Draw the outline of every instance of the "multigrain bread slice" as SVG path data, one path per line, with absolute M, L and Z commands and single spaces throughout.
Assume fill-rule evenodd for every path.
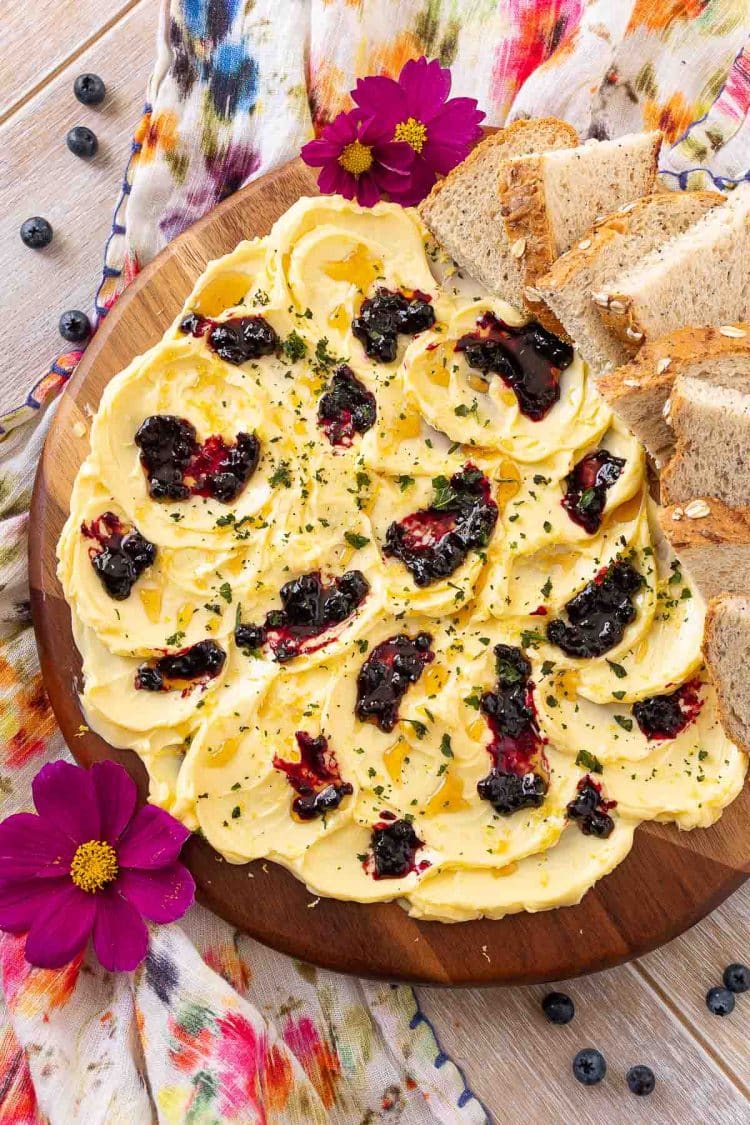
M 625 363 L 630 356 L 621 341 L 606 329 L 592 300 L 592 292 L 599 292 L 606 283 L 631 266 L 645 254 L 690 226 L 709 210 L 723 201 L 725 197 L 717 192 L 658 191 L 632 202 L 595 225 L 571 250 L 561 256 L 536 283 L 539 293 L 573 340 L 585 360 L 597 371 Z
M 704 640 L 704 655 L 717 692 L 720 718 L 725 731 L 732 740 L 744 748 L 750 747 L 750 678 L 747 673 L 750 662 L 750 596 L 727 595 L 712 599 L 708 604 Z
M 731 194 L 723 205 L 712 209 L 692 226 L 645 256 L 639 263 L 604 285 L 594 297 L 604 325 L 632 355 L 642 343 L 684 325 L 705 326 L 750 319 L 750 272 L 747 267 L 750 250 L 750 185 L 741 185 Z
M 537 280 L 547 272 L 555 260 L 588 232 L 599 217 L 610 214 L 626 204 L 651 192 L 655 179 L 661 134 L 653 132 L 630 135 L 609 141 L 589 141 L 576 148 L 516 157 L 503 163 L 498 183 L 502 212 L 510 244 L 520 252 L 526 285 L 532 292 L 526 294 L 528 306 L 543 320 L 545 313 L 535 289 Z
M 462 163 L 437 184 L 418 208 L 427 227 L 460 267 L 498 296 L 519 308 L 523 307 L 523 272 L 518 256 L 513 252 L 501 217 L 497 186 L 502 162 L 512 157 L 552 149 L 571 148 L 579 143 L 577 133 L 571 126 L 554 118 L 517 121 L 482 141 Z
M 698 496 L 716 497 L 732 507 L 750 507 L 750 393 L 685 375 L 676 378 L 668 403 L 667 419 L 675 433 L 675 451 L 661 475 L 661 494 L 664 504 L 683 504 Z
M 734 509 L 714 497 L 698 497 L 683 505 L 671 505 L 658 510 L 658 520 L 664 534 L 695 585 L 706 600 L 724 593 L 750 594 L 750 508 Z
M 717 328 L 686 328 L 678 329 L 644 346 L 633 361 L 615 370 L 604 373 L 597 378 L 598 390 L 615 412 L 639 439 L 660 468 L 674 450 L 674 433 L 664 416 L 664 410 L 676 377 L 685 376 L 727 387 L 734 387 L 750 395 L 750 323 L 723 325 Z

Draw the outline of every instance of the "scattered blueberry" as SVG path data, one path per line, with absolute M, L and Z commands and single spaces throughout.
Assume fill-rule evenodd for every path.
M 573 1061 L 572 1067 L 575 1078 L 584 1085 L 595 1085 L 602 1081 L 606 1075 L 607 1067 L 604 1057 L 597 1049 L 587 1048 L 578 1052 Z
M 101 104 L 105 98 L 106 90 L 105 84 L 99 75 L 91 73 L 85 73 L 76 77 L 74 84 L 74 94 L 78 101 L 88 106 Z
M 67 341 L 73 343 L 82 343 L 87 340 L 91 333 L 91 326 L 88 316 L 81 311 L 76 309 L 64 311 L 59 320 L 59 330 L 62 337 Z
M 630 1091 L 637 1096 L 647 1096 L 651 1094 L 655 1087 L 656 1079 L 653 1070 L 649 1067 L 645 1065 L 636 1065 L 629 1069 L 626 1076 L 627 1085 Z
M 94 132 L 86 126 L 75 126 L 67 133 L 66 142 L 69 149 L 74 155 L 84 158 L 92 158 L 96 153 L 98 149 L 98 140 Z
M 732 963 L 725 968 L 723 975 L 723 980 L 724 984 L 729 991 L 736 994 L 745 992 L 750 990 L 750 967 L 741 963 Z
M 558 992 L 551 992 L 545 996 L 542 1002 L 542 1009 L 548 1021 L 553 1024 L 562 1025 L 569 1023 L 575 1016 L 575 1007 L 573 1001 L 568 995 Z
M 53 237 L 53 229 L 49 221 L 40 216 L 35 216 L 23 221 L 20 230 L 20 235 L 23 242 L 27 247 L 34 249 L 40 249 L 49 245 Z
M 721 1017 L 731 1014 L 735 1007 L 735 998 L 734 993 L 727 988 L 719 986 L 710 988 L 706 995 L 706 1002 L 707 1006 L 712 1013 Z

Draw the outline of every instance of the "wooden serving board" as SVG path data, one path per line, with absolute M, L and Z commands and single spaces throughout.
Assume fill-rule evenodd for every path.
M 681 933 L 724 900 L 750 874 L 750 789 L 746 789 L 712 829 L 681 833 L 674 826 L 642 825 L 629 858 L 589 892 L 578 907 L 454 925 L 413 922 L 397 904 L 363 905 L 315 898 L 291 875 L 273 863 L 228 864 L 199 837 L 192 838 L 184 853 L 197 882 L 201 901 L 231 923 L 274 948 L 317 965 L 354 974 L 427 983 L 472 985 L 526 983 L 566 978 L 608 967 L 643 953 Z M 70 615 L 56 576 L 56 544 L 68 510 L 72 482 L 88 448 L 88 429 L 104 387 L 132 358 L 158 341 L 209 260 L 231 251 L 240 239 L 266 234 L 276 219 L 302 195 L 316 194 L 314 174 L 297 160 L 238 192 L 168 246 L 132 283 L 99 329 L 60 402 L 37 473 L 31 511 L 30 538 L 31 603 L 44 680 L 54 712 L 73 755 L 84 764 L 108 758 L 121 762 L 136 780 L 145 799 L 147 775 L 135 753 L 114 749 L 83 726 L 77 695 L 82 666 L 71 633 Z

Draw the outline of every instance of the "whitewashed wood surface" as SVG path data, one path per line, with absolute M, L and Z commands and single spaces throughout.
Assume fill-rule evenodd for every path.
M 750 1120 L 750 994 L 739 998 L 734 1015 L 724 1020 L 709 1014 L 703 996 L 730 960 L 750 961 L 750 884 L 702 924 L 639 962 L 562 986 L 574 997 L 578 1015 L 568 1027 L 551 1027 L 542 1017 L 539 1004 L 546 988 L 468 990 L 420 989 L 423 1012 L 433 1021 L 444 1048 L 463 1068 L 470 1086 L 502 1125 L 568 1122 L 589 1125 L 623 1125 L 643 1121 L 689 1125 L 700 1122 L 742 1125 Z M 32 4 L 2 4 L 0 51 L 0 315 L 4 330 L 4 359 L 0 387 L 0 413 L 17 404 L 63 346 L 56 329 L 60 312 L 73 306 L 92 312 L 105 242 L 132 135 L 142 107 L 152 59 L 159 0 L 32 0 Z M 584 1045 L 600 1048 L 608 1059 L 608 1077 L 598 1088 L 582 1088 L 572 1077 L 571 1058 Z M 40 253 L 26 250 L 17 233 L 22 220 L 32 214 L 46 215 L 56 229 L 52 247 Z M 81 107 L 72 94 L 74 76 L 89 69 L 103 76 L 109 93 L 102 109 Z M 80 161 L 66 150 L 65 133 L 75 124 L 88 124 L 99 136 L 101 150 L 93 162 Z M 624 1077 L 629 1066 L 643 1061 L 657 1073 L 657 1090 L 648 1100 L 628 1093 Z

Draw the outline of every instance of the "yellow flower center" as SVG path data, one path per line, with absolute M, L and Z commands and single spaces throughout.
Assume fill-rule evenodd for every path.
M 115 879 L 118 873 L 117 855 L 113 847 L 105 841 L 91 840 L 79 846 L 74 855 L 70 869 L 70 875 L 73 882 L 85 892 L 94 893 L 101 890 Z
M 420 154 L 427 138 L 427 130 L 425 125 L 413 117 L 409 117 L 407 120 L 397 124 L 394 135 L 394 141 L 404 142 L 410 145 L 415 152 Z
M 369 170 L 373 162 L 372 151 L 371 147 L 364 145 L 357 140 L 345 146 L 338 158 L 339 164 L 347 171 L 355 175 L 359 175 Z

